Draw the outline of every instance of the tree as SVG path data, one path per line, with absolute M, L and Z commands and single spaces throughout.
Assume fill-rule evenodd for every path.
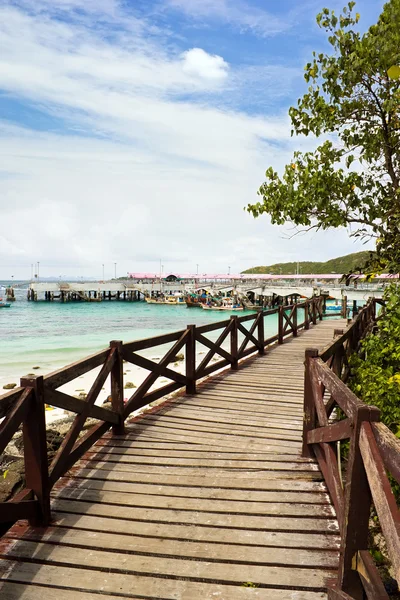
M 353 12 L 355 2 L 349 2 L 339 17 L 325 7 L 316 18 L 318 25 L 328 33 L 328 40 L 332 48 L 332 54 L 313 53 L 313 59 L 305 67 L 305 80 L 309 84 L 308 91 L 289 112 L 292 124 L 292 134 L 323 136 L 324 140 L 314 152 L 296 152 L 281 176 L 270 166 L 266 172 L 266 180 L 257 191 L 262 200 L 246 207 L 255 218 L 266 212 L 274 224 L 282 224 L 288 221 L 308 229 L 323 229 L 347 226 L 352 237 L 374 237 L 377 241 L 377 253 L 370 256 L 369 267 L 397 272 L 400 266 L 400 248 L 392 255 L 400 239 L 400 68 L 400 0 L 390 0 L 384 7 L 377 23 L 362 35 L 356 30 L 360 15 Z

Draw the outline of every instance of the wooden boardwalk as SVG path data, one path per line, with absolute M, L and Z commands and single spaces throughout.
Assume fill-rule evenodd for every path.
M 326 320 L 245 364 L 238 370 L 215 377 L 199 387 L 197 395 L 180 397 L 130 423 L 126 436 L 105 435 L 53 490 L 53 525 L 45 529 L 30 529 L 24 523 L 15 525 L 2 540 L 0 568 L 0 593 L 2 600 L 103 600 L 137 598 L 152 600 L 231 600 L 264 599 L 320 600 L 326 598 L 326 581 L 336 576 L 339 540 L 337 521 L 316 461 L 301 458 L 304 352 L 307 347 L 322 348 L 332 340 L 334 328 L 344 326 L 342 321 Z

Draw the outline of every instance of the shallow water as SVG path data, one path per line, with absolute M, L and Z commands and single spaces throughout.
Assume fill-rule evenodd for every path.
M 45 374 L 108 346 L 110 340 L 132 341 L 186 328 L 187 324 L 205 324 L 229 319 L 230 313 L 213 312 L 184 306 L 153 305 L 142 302 L 104 301 L 100 303 L 83 303 L 78 302 L 62 303 L 55 301 L 51 303 L 43 301 L 31 302 L 26 301 L 26 290 L 16 289 L 16 300 L 9 309 L 0 309 L 0 383 L 3 384 L 32 372 L 33 366 L 40 366 L 40 373 Z M 277 317 L 273 315 L 265 319 L 265 337 L 272 336 L 277 332 Z M 244 312 L 235 313 L 241 316 L 255 313 Z M 159 354 L 158 349 L 152 349 L 152 354 Z

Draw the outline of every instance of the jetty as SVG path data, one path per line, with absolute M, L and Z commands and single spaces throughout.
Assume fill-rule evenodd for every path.
M 30 282 L 26 297 L 31 301 L 91 302 L 110 301 L 135 301 L 142 300 L 146 297 L 155 298 L 176 293 L 184 295 L 195 292 L 206 292 L 212 295 L 235 295 L 248 298 L 254 304 L 266 307 L 278 304 L 292 304 L 294 299 L 302 299 L 320 295 L 340 301 L 365 304 L 370 297 L 382 298 L 384 286 L 391 279 L 387 275 L 372 283 L 352 281 L 347 284 L 341 281 L 342 276 L 337 274 L 313 275 L 269 275 L 177 274 L 169 274 L 131 273 L 126 280 L 79 282 Z
M 347 388 L 348 358 L 377 318 L 377 301 L 373 300 L 352 320 L 323 320 L 322 301 L 318 296 L 297 304 L 202 326 L 190 325 L 184 330 L 130 343 L 112 341 L 107 349 L 46 376 L 21 379 L 21 387 L 0 397 L 0 453 L 22 423 L 27 486 L 10 501 L 1 504 L 0 593 L 4 600 L 34 600 L 45 597 L 61 600 L 110 600 L 137 598 L 152 600 L 278 600 L 353 600 L 389 598 L 368 549 L 370 505 L 374 504 L 396 576 L 400 578 L 400 519 L 386 472 L 400 481 L 400 442 L 379 420 L 379 410 L 364 404 Z M 72 410 L 76 415 L 69 432 L 52 461 L 47 458 L 44 403 Z M 96 368 L 95 381 L 85 401 L 60 392 L 60 385 Z M 150 374 L 125 403 L 123 390 L 123 360 L 145 368 Z M 345 475 L 341 471 L 337 442 L 350 440 L 349 458 Z M 111 407 L 96 406 L 97 395 L 108 379 L 111 387 Z M 276 335 L 265 338 L 264 318 L 276 315 Z M 163 356 L 157 363 L 141 355 L 141 350 L 157 347 Z M 175 356 L 184 350 L 185 374 L 173 370 Z M 203 359 L 196 362 L 196 346 L 206 348 Z M 96 425 L 82 431 L 87 418 L 96 419 Z M 161 377 L 171 382 L 156 387 Z

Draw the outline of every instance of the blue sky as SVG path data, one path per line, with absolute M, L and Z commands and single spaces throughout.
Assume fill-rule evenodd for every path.
M 292 226 L 272 227 L 266 217 L 254 221 L 242 208 L 254 198 L 269 164 L 280 170 L 296 149 L 315 147 L 315 140 L 291 139 L 287 110 L 306 89 L 302 71 L 313 50 L 328 50 L 325 34 L 315 25 L 315 15 L 324 5 L 340 10 L 342 2 L 283 0 L 279 2 L 251 0 L 0 0 L 0 278 L 30 276 L 30 263 L 41 262 L 41 275 L 100 275 L 103 262 L 112 275 L 115 261 L 120 275 L 129 271 L 156 270 L 161 257 L 165 271 L 193 271 L 198 263 L 201 271 L 238 271 L 253 265 L 289 260 L 324 259 L 361 249 L 344 230 L 292 237 Z M 361 14 L 360 29 L 365 30 L 378 17 L 382 2 L 359 0 L 356 8 Z

